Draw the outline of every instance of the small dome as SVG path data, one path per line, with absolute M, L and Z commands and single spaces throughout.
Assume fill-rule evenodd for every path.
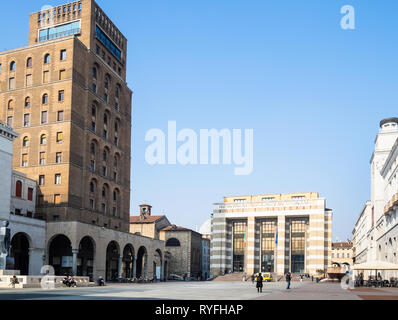
M 392 117 L 394 118 L 389 118 L 385 119 L 380 122 L 380 127 L 382 128 L 385 124 L 394 123 L 398 124 L 398 118 Z
M 200 234 L 205 235 L 210 235 L 211 233 L 211 219 L 209 219 L 200 227 L 199 232 Z

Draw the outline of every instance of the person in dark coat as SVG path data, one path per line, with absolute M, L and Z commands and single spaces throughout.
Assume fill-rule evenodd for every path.
M 258 277 L 257 275 L 256 287 L 258 292 L 260 293 L 261 292 L 262 294 L 263 282 L 263 278 L 261 273 L 259 273 Z
M 290 289 L 291 277 L 291 275 L 289 271 L 286 275 L 287 289 Z

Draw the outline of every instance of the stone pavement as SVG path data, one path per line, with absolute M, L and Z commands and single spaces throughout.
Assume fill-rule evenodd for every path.
M 310 282 L 293 282 L 290 290 L 286 290 L 286 282 L 264 283 L 263 293 L 258 294 L 255 285 L 249 282 L 168 282 L 166 283 L 144 284 L 110 284 L 104 287 L 82 288 L 68 288 L 51 290 L 33 289 L 14 290 L 10 289 L 0 290 L 0 300 L 350 300 L 373 299 L 394 299 L 398 297 L 398 288 L 385 288 L 381 289 L 365 288 L 344 291 L 338 283 L 326 283 L 318 284 Z

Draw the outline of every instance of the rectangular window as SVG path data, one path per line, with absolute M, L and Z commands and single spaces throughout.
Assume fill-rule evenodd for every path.
M 48 120 L 48 112 L 46 111 L 42 111 L 41 116 L 41 124 L 46 124 Z
M 60 90 L 62 91 L 59 91 L 58 96 L 58 100 L 59 102 L 63 102 L 64 100 L 64 90 Z
M 57 116 L 57 121 L 63 121 L 64 119 L 64 112 L 62 111 L 58 111 Z
M 66 59 L 66 50 L 61 50 L 60 53 L 60 59 L 61 61 L 65 61 Z
M 67 24 L 55 26 L 50 28 L 43 29 L 39 31 L 39 40 L 40 42 L 54 39 L 72 35 L 81 33 L 80 32 L 80 21 L 76 21 Z M 60 14 L 60 10 L 58 10 L 58 14 Z
M 45 165 L 46 163 L 46 153 L 44 152 L 40 152 L 40 165 Z
M 108 93 L 107 95 L 105 92 L 104 97 L 105 102 L 108 102 Z
M 45 184 L 45 176 L 44 175 L 40 175 L 39 178 L 39 186 L 44 186 Z
M 54 204 L 56 205 L 60 205 L 61 201 L 61 195 L 57 194 L 55 195 L 54 196 Z
M 33 190 L 34 192 L 33 188 L 28 188 L 28 201 L 33 201 Z
M 56 185 L 60 185 L 61 183 L 61 174 L 56 174 L 55 177 L 55 183 Z
M 22 157 L 22 167 L 27 167 L 28 165 L 28 156 L 27 154 L 23 154 Z
M 49 71 L 44 71 L 43 74 L 43 83 L 48 83 L 49 81 Z
M 24 127 L 26 127 L 30 126 L 30 114 L 25 114 L 24 117 Z
M 66 71 L 64 70 L 60 70 L 59 73 L 59 80 L 65 80 L 66 76 Z
M 63 134 L 62 132 L 58 132 L 56 138 L 57 139 L 56 142 L 59 143 L 63 142 Z
M 95 93 L 97 93 L 97 87 L 95 83 L 93 83 L 92 86 L 92 91 Z
M 7 126 L 12 127 L 13 127 L 13 117 L 11 116 L 10 115 L 7 119 Z
M 32 86 L 32 76 L 33 75 L 30 74 L 26 75 L 26 86 Z
M 105 178 L 107 175 L 107 167 L 104 166 L 102 169 L 102 174 Z
M 13 77 L 9 79 L 9 90 L 11 90 L 15 89 L 15 78 Z
M 90 170 L 91 172 L 95 172 L 95 160 L 91 160 L 90 165 Z
M 92 210 L 96 209 L 93 207 L 95 206 L 94 201 L 93 199 L 90 199 L 90 209 Z
M 59 152 L 57 153 L 56 154 L 56 163 L 59 164 L 62 162 L 62 154 L 63 153 Z

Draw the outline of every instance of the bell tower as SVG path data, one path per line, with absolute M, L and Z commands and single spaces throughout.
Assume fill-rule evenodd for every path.
M 152 206 L 146 204 L 142 204 L 141 206 L 140 204 L 140 214 L 141 220 L 145 220 L 147 217 L 151 216 L 151 210 Z

